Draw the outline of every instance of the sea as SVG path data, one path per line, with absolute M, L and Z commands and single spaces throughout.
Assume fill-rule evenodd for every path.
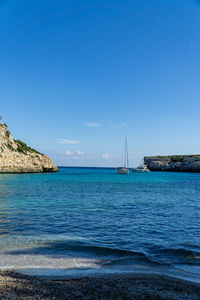
M 33 174 L 0 174 L 0 269 L 7 269 L 42 278 L 65 278 L 89 276 L 119 273 L 150 273 L 163 274 L 196 282 L 200 282 L 200 174 L 168 172 L 132 173 L 128 175 L 118 175 L 113 168 L 81 168 L 61 167 L 57 173 Z

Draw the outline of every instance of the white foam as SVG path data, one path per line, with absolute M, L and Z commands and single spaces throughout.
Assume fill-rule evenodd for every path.
M 98 268 L 98 261 L 94 259 L 80 258 L 57 258 L 40 255 L 14 255 L 10 254 L 6 255 L 2 254 L 0 256 L 0 268 L 27 268 L 25 267 L 32 268 L 64 268 L 68 269 L 89 268 Z

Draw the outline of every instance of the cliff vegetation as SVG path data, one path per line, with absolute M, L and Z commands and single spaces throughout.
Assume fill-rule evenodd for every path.
M 17 140 L 13 139 L 13 138 L 5 123 L 3 124 L 0 120 L 0 173 L 18 173 L 41 172 L 54 172 L 58 170 L 52 160 L 38 151 L 30 147 L 25 143 L 18 139 Z

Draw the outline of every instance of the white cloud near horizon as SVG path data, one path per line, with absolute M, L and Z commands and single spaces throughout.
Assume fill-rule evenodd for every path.
M 109 122 L 100 123 L 98 122 L 85 122 L 84 125 L 90 127 L 94 127 L 92 128 L 103 126 L 107 126 L 107 125 L 113 128 L 120 128 L 125 126 L 129 126 L 128 125 L 126 122 L 122 122 L 122 121 L 117 123 Z
M 105 160 L 110 158 L 111 157 L 110 154 L 106 153 L 101 156 L 103 160 L 104 159 Z
M 84 125 L 87 125 L 85 126 L 96 128 L 94 127 L 99 127 L 102 125 L 100 123 L 96 122 L 85 122 Z
M 74 153 L 69 150 L 68 150 L 64 153 L 68 156 L 74 155 L 72 154 Z
M 66 157 L 67 156 L 71 158 L 69 159 L 76 160 L 80 160 L 78 159 L 83 160 L 88 159 L 93 161 L 94 159 L 94 157 L 88 157 L 84 155 L 86 154 L 82 151 L 78 150 L 71 152 L 73 151 L 67 150 L 65 152 Z M 108 160 L 112 158 L 114 156 L 108 153 L 105 153 L 103 154 L 96 158 L 96 159 L 101 160 L 101 159 L 104 160 Z
M 108 125 L 114 128 L 119 128 L 129 125 L 125 122 L 121 122 L 117 123 L 108 122 Z
M 73 156 L 73 158 L 79 156 L 83 156 L 84 154 L 84 152 L 79 150 L 72 152 L 69 150 L 68 149 L 65 153 L 65 155 L 69 156 Z
M 62 144 L 68 144 L 72 145 L 76 144 L 80 144 L 80 142 L 73 140 L 63 138 L 59 138 L 58 140 L 57 138 L 57 143 Z
M 75 151 L 75 154 L 80 155 L 78 156 L 84 155 L 84 152 L 79 150 Z

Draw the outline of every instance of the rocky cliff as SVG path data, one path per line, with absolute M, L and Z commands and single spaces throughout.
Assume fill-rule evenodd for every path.
M 49 172 L 53 172 L 57 171 L 57 168 L 50 158 L 27 146 L 26 144 L 19 140 L 14 140 L 10 133 L 7 129 L 7 125 L 0 122 L 0 173 L 32 173 Z
M 176 155 L 172 156 L 154 156 L 146 157 L 144 158 L 144 162 L 151 171 L 164 171 L 185 172 L 200 172 L 200 155 Z

